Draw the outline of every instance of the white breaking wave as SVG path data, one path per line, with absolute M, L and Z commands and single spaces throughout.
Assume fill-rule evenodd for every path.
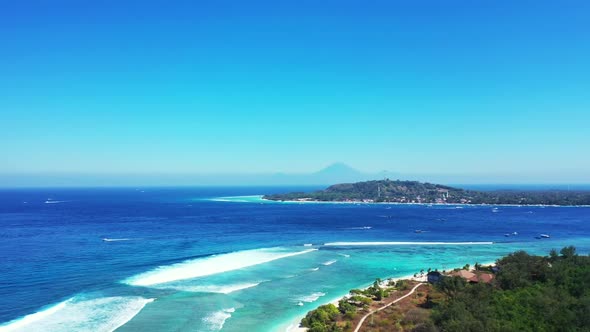
M 0 325 L 0 331 L 16 331 L 29 325 L 45 318 L 52 315 L 65 307 L 73 298 L 67 300 L 51 306 L 45 308 L 45 309 L 32 314 L 27 315 L 21 318 L 16 319 L 12 321 Z
M 334 264 L 334 263 L 338 261 L 336 260 L 332 260 L 328 261 L 321 264 L 326 266 Z
M 49 200 L 47 200 L 43 203 L 48 204 L 55 204 L 67 202 L 67 201 L 50 200 Z
M 207 326 L 207 331 L 218 331 L 222 329 L 224 324 L 227 319 L 231 317 L 231 313 L 235 312 L 235 308 L 231 308 L 227 309 L 224 309 L 213 313 L 207 316 L 202 319 L 203 323 Z
M 314 292 L 314 293 L 304 296 L 295 299 L 295 301 L 300 302 L 305 302 L 309 303 L 317 301 L 318 299 L 326 294 L 322 292 Z
M 351 256 L 348 254 L 338 254 L 344 257 L 348 258 Z
M 325 243 L 324 246 L 365 246 L 386 245 L 490 245 L 495 243 L 493 242 L 333 242 L 329 243 Z
M 248 195 L 244 196 L 234 196 L 216 197 L 208 199 L 209 201 L 226 202 L 240 202 L 244 203 L 259 202 L 263 202 L 265 201 L 261 198 L 264 196 L 260 195 Z
M 317 267 L 315 268 L 309 269 L 312 271 L 317 271 L 321 268 Z
M 358 230 L 367 230 L 372 229 L 372 226 L 364 226 L 360 227 L 351 227 L 345 229 Z
M 241 251 L 190 260 L 175 264 L 166 266 L 162 266 L 150 271 L 134 276 L 123 281 L 125 283 L 136 286 L 147 286 L 211 275 L 236 270 L 285 258 L 305 254 L 319 249 L 309 249 L 301 251 L 289 251 L 282 248 L 267 248 L 265 249 L 258 249 Z
M 79 300 L 71 299 L 46 308 L 40 311 L 6 323 L 0 326 L 0 332 L 27 331 L 45 332 L 78 331 L 110 332 L 115 330 L 125 324 L 141 311 L 145 305 L 155 300 L 138 297 L 108 297 L 89 300 Z
M 214 293 L 229 294 L 241 290 L 255 287 L 264 281 L 254 283 L 247 283 L 227 285 L 217 285 L 195 286 L 173 286 L 169 288 L 183 291 L 192 292 Z

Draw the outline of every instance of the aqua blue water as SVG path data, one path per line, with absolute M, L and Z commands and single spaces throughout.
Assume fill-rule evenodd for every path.
M 386 205 L 274 203 L 247 196 L 302 188 L 156 188 L 134 189 L 28 189 L 0 191 L 0 323 L 0 331 L 216 331 L 284 331 L 301 315 L 318 305 L 342 296 L 349 289 L 366 285 L 376 278 L 405 276 L 427 268 L 449 269 L 466 263 L 489 262 L 518 248 L 543 255 L 552 249 L 574 244 L 581 253 L 590 253 L 590 207 L 526 207 Z M 404 242 L 395 244 L 357 245 L 353 242 Z M 551 235 L 550 239 L 535 239 L 541 233 Z

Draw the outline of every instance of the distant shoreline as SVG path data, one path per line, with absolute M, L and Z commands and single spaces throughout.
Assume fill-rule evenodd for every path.
M 404 204 L 451 204 L 459 206 L 481 204 L 503 206 L 577 206 L 590 205 L 590 191 L 558 191 L 554 190 L 536 191 L 517 191 L 507 190 L 485 191 L 470 190 L 425 182 L 383 179 L 352 183 L 341 183 L 332 185 L 324 189 L 310 192 L 294 192 L 267 194 L 262 198 L 277 201 L 316 202 L 344 202 L 356 204 L 371 203 Z
M 378 202 L 354 201 L 331 201 L 309 200 L 279 200 L 264 198 L 264 195 L 258 195 L 261 200 L 269 202 L 284 203 L 317 204 L 338 204 L 367 205 L 406 205 L 429 206 L 478 206 L 483 207 L 487 206 L 492 207 L 569 207 L 573 208 L 580 207 L 590 207 L 590 205 L 568 205 L 546 204 L 499 204 L 477 203 L 434 203 L 390 202 Z M 253 197 L 252 195 L 242 197 Z

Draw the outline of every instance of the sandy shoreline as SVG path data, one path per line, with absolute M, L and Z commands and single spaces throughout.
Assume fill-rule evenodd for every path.
M 300 326 L 300 322 L 306 315 L 301 315 L 282 326 L 286 326 L 285 332 L 304 332 L 308 329 Z M 383 279 L 381 286 L 383 287 L 387 286 L 388 283 L 392 281 L 396 282 L 400 280 L 411 280 L 421 282 L 427 282 L 427 277 L 425 273 L 422 277 L 414 277 L 414 275 L 409 275 L 400 277 L 390 278 Z M 332 304 L 338 307 L 338 302 L 343 298 L 347 296 L 349 293 L 343 295 L 329 301 L 323 302 L 319 304 L 314 308 L 309 311 L 314 310 L 320 306 L 328 304 Z M 490 262 L 482 263 L 481 266 L 486 266 L 495 264 L 495 260 L 494 262 Z M 372 284 L 367 285 L 369 286 L 359 287 L 359 289 L 366 289 L 372 286 Z M 458 266 L 450 269 L 450 270 L 459 269 L 463 268 L 463 266 Z M 474 270 L 473 265 L 469 270 Z

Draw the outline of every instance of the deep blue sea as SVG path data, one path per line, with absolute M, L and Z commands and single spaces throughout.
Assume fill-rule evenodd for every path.
M 544 255 L 551 249 L 574 244 L 581 253 L 590 253 L 590 207 L 549 207 L 357 204 L 283 203 L 262 201 L 257 195 L 310 188 L 252 188 L 5 189 L 0 191 L 0 331 L 284 331 L 293 327 L 300 316 L 316 306 L 344 295 L 349 289 L 368 285 L 376 278 L 407 276 L 426 268 L 449 269 L 466 264 L 489 262 L 512 251 L 522 249 Z M 536 239 L 540 234 L 549 234 L 549 239 Z

